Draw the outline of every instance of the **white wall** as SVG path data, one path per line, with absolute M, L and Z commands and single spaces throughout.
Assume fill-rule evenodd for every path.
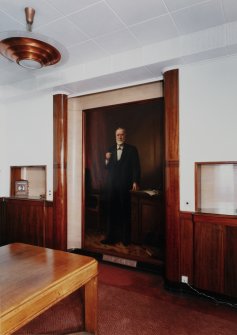
M 82 111 L 75 107 L 71 106 L 69 98 L 68 119 L 68 160 L 67 179 L 68 177 L 67 186 L 67 193 L 68 205 L 67 209 L 68 229 L 68 240 L 67 244 L 68 248 L 81 248 L 82 232 L 81 220 L 82 186 L 81 188 L 82 180 Z
M 4 196 L 7 191 L 7 186 L 5 182 L 7 172 L 6 163 L 7 158 L 6 155 L 7 150 L 6 133 L 7 135 L 6 126 L 6 109 L 4 105 L 0 103 L 0 154 L 0 196 Z
M 1 122 L 1 128 L 3 128 L 5 132 L 4 142 L 7 149 L 5 153 L 5 159 L 3 164 L 4 176 L 1 195 L 4 196 L 9 196 L 10 186 L 10 166 L 39 165 L 47 165 L 47 199 L 52 201 L 53 185 L 53 95 L 40 93 L 42 94 L 32 95 L 25 99 L 9 102 L 4 105 L 5 116 L 3 125 Z
M 180 183 L 181 187 L 180 202 L 180 209 L 186 211 L 192 211 L 195 209 L 194 188 L 194 163 L 208 161 L 237 161 L 237 57 L 233 56 L 219 59 L 212 61 L 186 65 L 180 69 Z M 186 202 L 190 203 L 187 206 Z

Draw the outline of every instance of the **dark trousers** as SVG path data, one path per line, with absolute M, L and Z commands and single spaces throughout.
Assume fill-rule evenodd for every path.
M 109 193 L 108 200 L 108 210 L 107 233 L 107 238 L 108 238 L 114 241 L 121 241 L 126 244 L 130 243 L 131 235 L 131 202 L 130 195 L 129 191 L 122 190 L 118 187 L 114 187 Z

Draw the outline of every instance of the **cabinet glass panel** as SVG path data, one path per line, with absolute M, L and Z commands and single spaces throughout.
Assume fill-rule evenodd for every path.
M 201 163 L 196 163 L 196 210 L 202 212 L 218 214 L 237 215 L 237 162 L 203 162 Z

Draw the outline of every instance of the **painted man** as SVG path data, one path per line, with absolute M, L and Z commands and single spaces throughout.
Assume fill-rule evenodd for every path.
M 105 156 L 105 164 L 108 171 L 108 210 L 107 233 L 106 239 L 100 242 L 104 244 L 112 244 L 121 241 L 126 246 L 130 243 L 131 235 L 131 198 L 130 191 L 136 191 L 139 189 L 140 175 L 140 165 L 138 152 L 135 146 L 126 143 L 126 131 L 122 127 L 115 130 L 115 137 L 116 143 L 111 147 L 109 149 Z

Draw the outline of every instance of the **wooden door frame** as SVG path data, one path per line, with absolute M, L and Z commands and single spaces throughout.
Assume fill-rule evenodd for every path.
M 173 70 L 170 70 L 164 73 L 164 88 L 165 110 L 165 130 L 164 128 L 165 136 L 165 194 L 166 234 L 165 238 L 166 244 L 165 278 L 168 284 L 179 283 L 180 281 L 180 203 L 180 192 L 179 169 L 179 72 L 178 68 Z
M 164 73 L 165 126 L 164 130 L 165 134 L 165 192 L 166 214 L 166 265 L 165 263 L 166 272 L 165 276 L 167 281 L 173 283 L 180 282 L 180 235 L 179 210 L 180 206 L 179 201 L 180 188 L 179 181 L 179 69 L 174 69 Z M 56 241 L 59 248 L 65 249 L 67 238 L 67 220 L 66 216 L 67 206 L 66 202 L 67 190 L 67 180 L 60 179 L 61 186 L 55 190 L 57 184 L 54 180 L 54 188 L 55 191 L 53 204 L 54 208 L 54 220 L 55 232 L 57 232 Z M 55 137 L 56 150 L 54 145 L 54 179 L 65 175 L 67 169 L 65 160 L 64 165 L 60 164 L 61 160 L 55 155 L 59 154 L 58 144 L 63 145 L 64 150 L 63 154 L 65 159 L 67 151 L 65 147 L 67 137 L 66 120 L 65 118 L 64 127 L 60 131 L 58 136 Z M 84 246 L 84 236 L 85 224 L 84 220 L 85 212 L 85 156 L 85 142 L 83 137 L 82 142 L 82 192 L 82 220 L 81 224 L 82 236 L 82 249 Z M 66 117 L 65 110 L 67 111 L 67 96 L 60 95 L 56 98 L 54 95 L 54 110 L 60 109 L 59 114 Z M 60 222 L 57 215 L 57 206 L 60 206 L 61 213 L 63 214 L 63 218 Z M 61 125 L 54 120 L 54 128 Z M 85 132 L 85 117 L 82 126 Z

